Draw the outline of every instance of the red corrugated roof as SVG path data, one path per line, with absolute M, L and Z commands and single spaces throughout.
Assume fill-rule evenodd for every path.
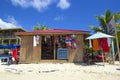
M 19 35 L 27 35 L 40 34 L 54 34 L 52 33 L 56 34 L 59 34 L 64 33 L 62 34 L 71 33 L 87 33 L 88 35 L 89 31 L 77 30 L 72 30 L 58 29 L 50 29 L 48 30 L 36 30 L 28 32 L 18 32 L 14 34 Z

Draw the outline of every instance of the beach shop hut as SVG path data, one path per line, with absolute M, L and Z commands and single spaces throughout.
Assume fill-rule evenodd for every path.
M 85 36 L 89 34 L 89 32 L 87 31 L 75 30 L 71 30 L 55 29 L 52 29 L 48 30 L 37 30 L 29 32 L 20 32 L 14 33 L 21 38 L 20 45 L 21 45 L 20 50 L 20 63 L 29 63 L 48 62 L 82 62 L 83 60 L 83 53 L 85 44 L 84 43 Z

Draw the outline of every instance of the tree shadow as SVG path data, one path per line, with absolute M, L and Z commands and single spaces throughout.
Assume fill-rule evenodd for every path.
M 80 66 L 78 65 L 85 66 L 94 66 L 95 65 L 100 66 L 104 66 L 104 64 L 102 62 L 101 64 L 95 63 L 87 64 L 89 63 L 84 63 L 80 62 L 82 63 L 75 63 L 73 64 Z
M 117 68 L 115 69 L 120 71 L 120 68 Z

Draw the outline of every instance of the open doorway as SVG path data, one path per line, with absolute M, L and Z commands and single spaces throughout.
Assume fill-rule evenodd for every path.
M 44 60 L 53 60 L 54 58 L 54 37 L 52 36 L 42 36 L 42 44 L 41 42 L 42 46 L 42 47 L 41 51 L 42 49 L 41 54 L 41 59 Z

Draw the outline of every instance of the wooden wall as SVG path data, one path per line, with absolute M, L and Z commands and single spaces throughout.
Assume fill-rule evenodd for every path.
M 77 49 L 73 49 L 69 48 L 69 62 L 82 62 L 83 60 L 83 56 L 84 44 L 83 40 L 84 41 L 83 35 L 77 35 L 76 38 Z
M 42 46 L 38 45 L 35 47 L 33 47 L 33 36 L 21 36 L 21 42 L 20 55 L 20 63 L 25 63 L 38 62 L 39 61 L 41 57 L 40 58 L 40 53 L 41 49 L 40 51 L 41 48 L 40 47 Z

